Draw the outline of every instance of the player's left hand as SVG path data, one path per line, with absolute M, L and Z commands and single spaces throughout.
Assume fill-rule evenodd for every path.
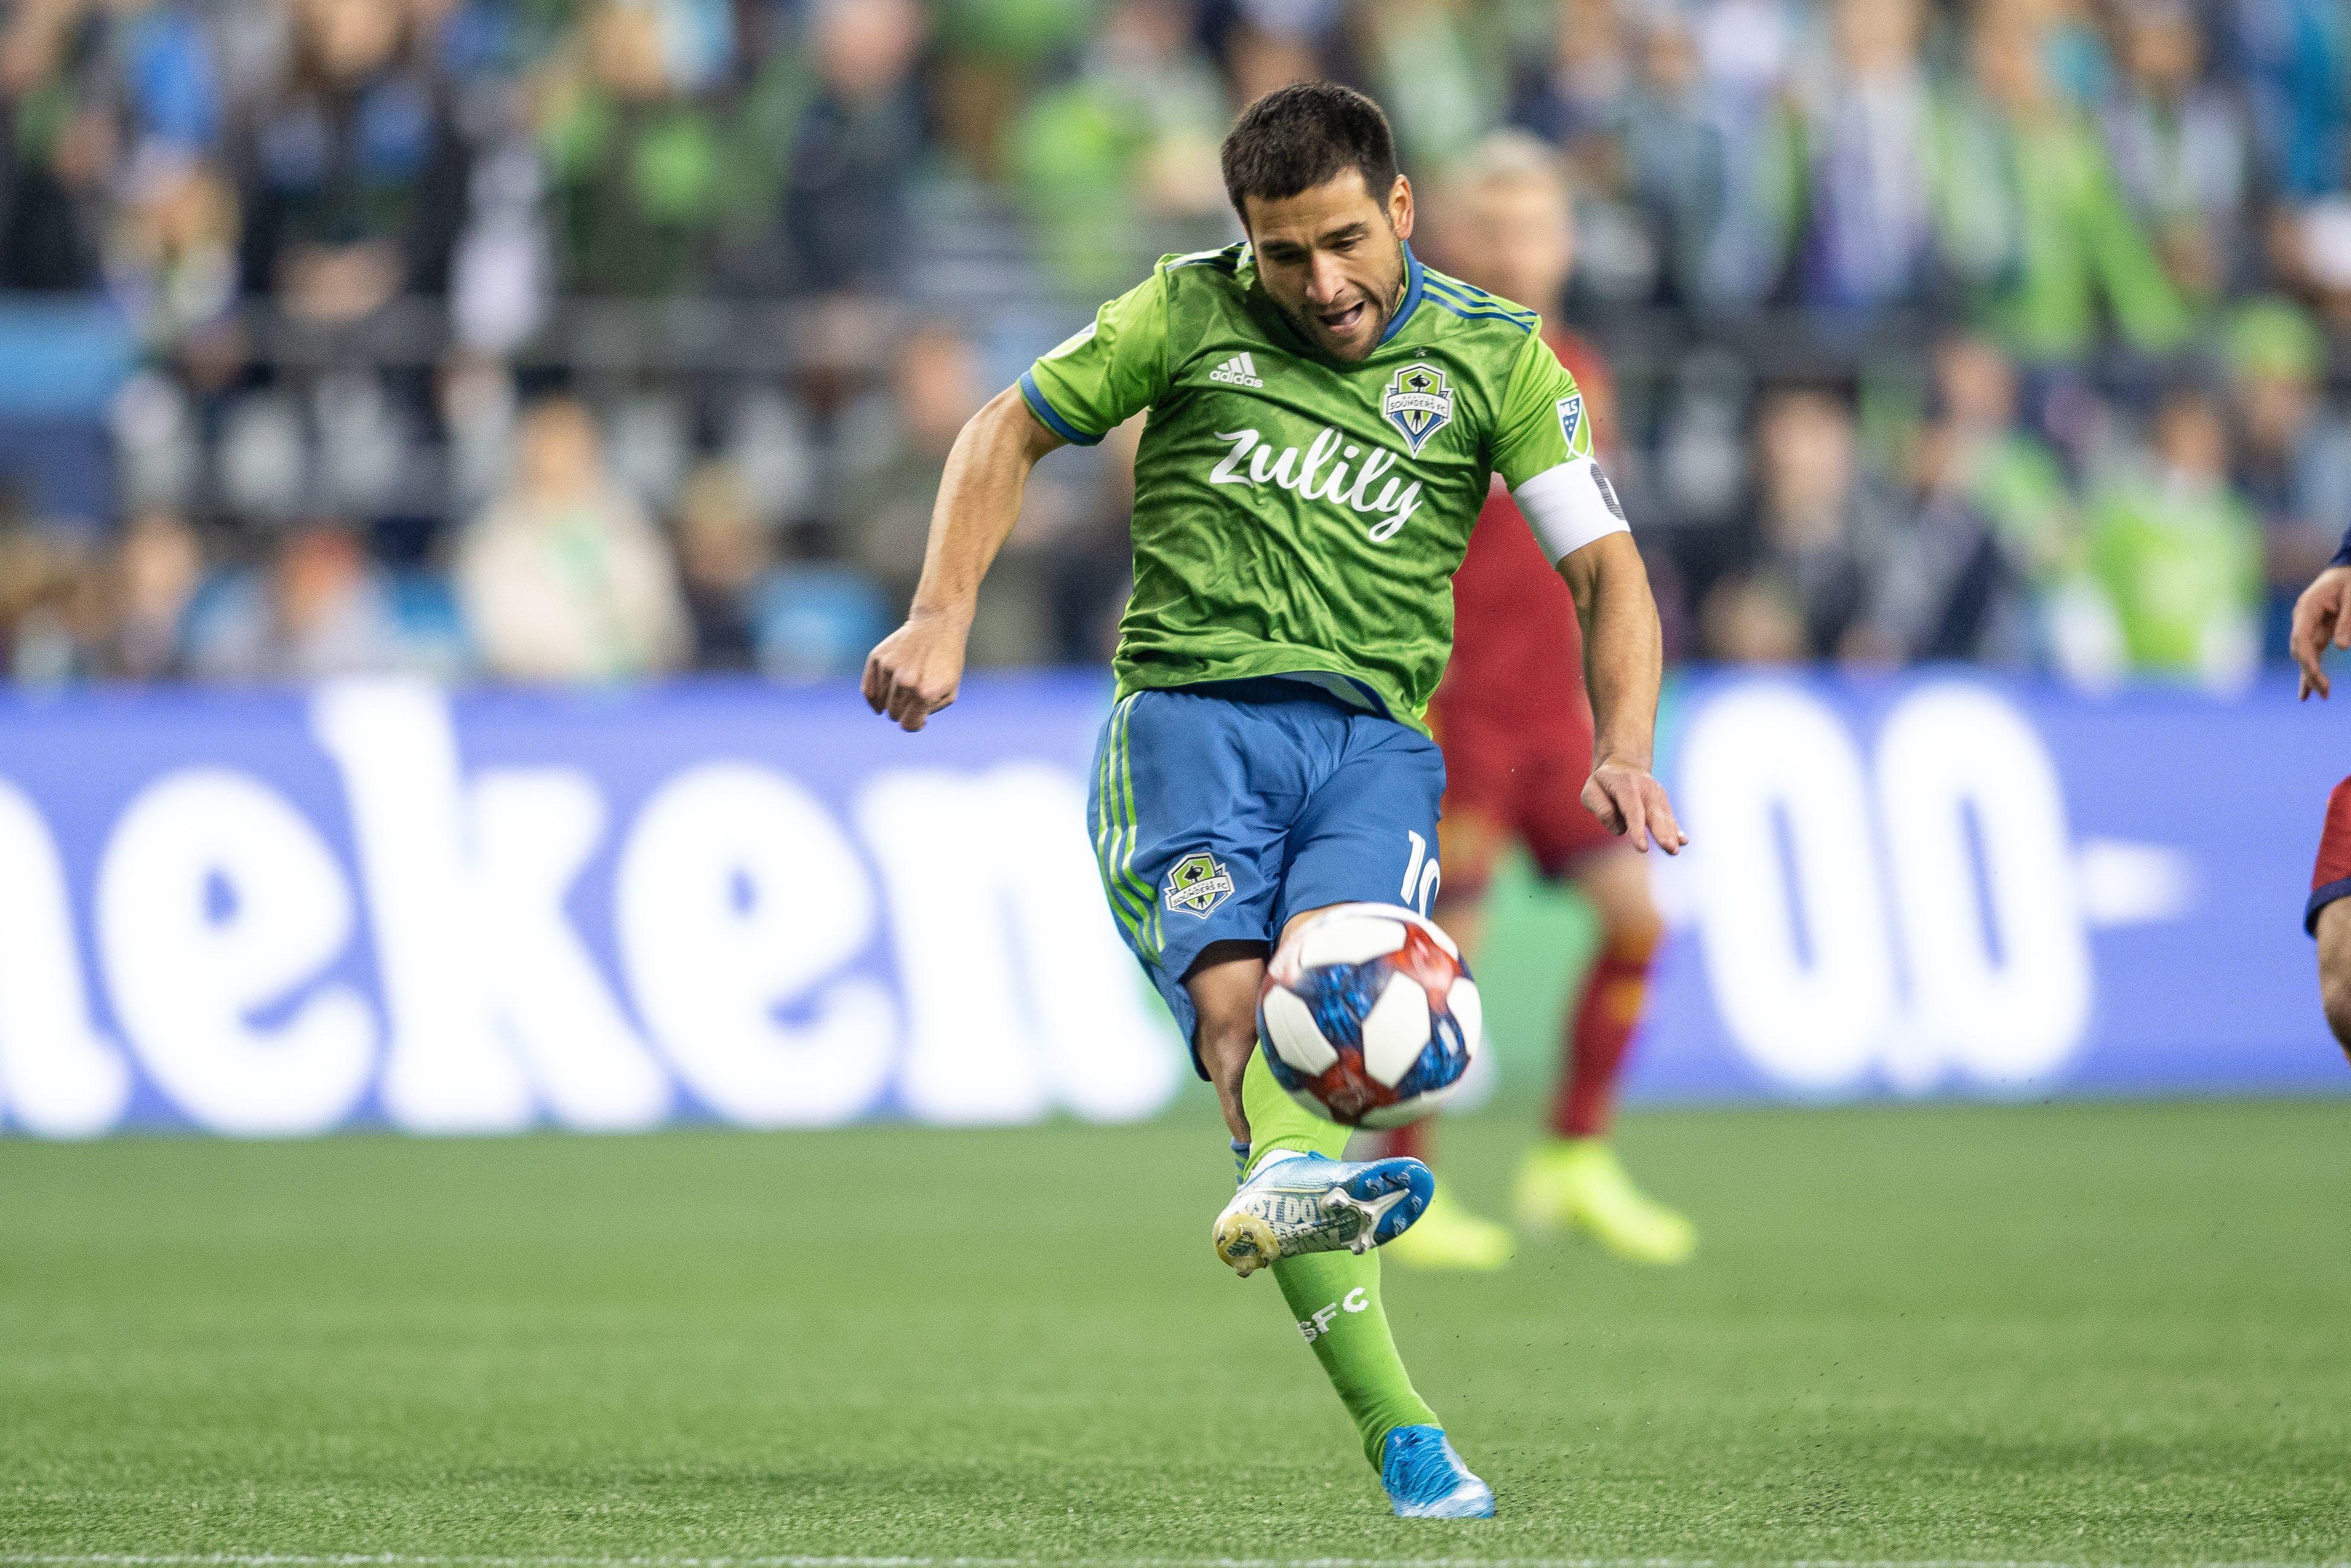
M 1652 838 L 1667 854 L 1675 854 L 1687 843 L 1687 836 L 1679 828 L 1669 799 L 1662 784 L 1646 769 L 1604 759 L 1596 766 L 1582 791 L 1582 801 L 1612 833 L 1628 837 L 1636 851 L 1646 852 Z
M 2300 669 L 2299 697 L 2303 701 L 2314 693 L 2324 700 L 2331 695 L 2331 683 L 2321 664 L 2327 648 L 2351 649 L 2351 567 L 2330 567 L 2321 572 L 2298 599 L 2294 610 L 2289 642 L 2290 653 Z

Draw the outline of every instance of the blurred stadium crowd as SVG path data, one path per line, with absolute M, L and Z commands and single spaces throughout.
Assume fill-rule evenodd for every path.
M 1643 527 L 1676 654 L 1746 661 L 1977 659 L 2103 683 L 2144 671 L 2228 686 L 2282 652 L 2285 609 L 2351 517 L 2351 430 L 2333 392 L 2351 333 L 2351 12 L 2346 0 L 12 0 L 0 30 L 0 323 L 83 300 L 122 333 L 125 371 L 96 418 L 104 485 L 60 506 L 70 440 L 0 441 L 0 645 L 16 680 L 296 679 L 366 670 L 591 683 L 701 666 L 817 677 L 852 670 L 911 592 L 944 452 L 972 409 L 1161 254 L 1238 238 L 1217 175 L 1217 143 L 1237 107 L 1283 81 L 1328 74 L 1381 99 L 1424 195 L 1425 256 L 1475 273 L 1445 245 L 1445 171 L 1498 129 L 1536 137 L 1573 187 L 1579 263 L 1567 299 L 1527 301 L 1577 326 L 1615 365 L 1614 469 Z M 983 665 L 1101 661 L 1125 588 L 1128 479 L 1117 441 L 1046 464 L 985 602 L 972 651 Z

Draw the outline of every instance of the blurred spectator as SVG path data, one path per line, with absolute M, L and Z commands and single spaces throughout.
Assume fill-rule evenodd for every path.
M 565 290 L 593 296 L 659 296 L 688 291 L 706 282 L 720 236 L 727 178 L 721 126 L 708 108 L 687 93 L 672 62 L 659 7 L 629 0 L 597 0 L 585 9 L 575 47 L 550 64 L 538 89 L 539 131 L 549 173 L 559 277 Z
M 677 518 L 676 538 L 681 586 L 693 629 L 695 667 L 706 670 L 748 670 L 758 663 L 757 592 L 768 569 L 768 539 L 740 473 L 724 462 L 708 462 L 697 468 L 684 486 Z
M 203 577 L 204 555 L 192 528 L 175 513 L 158 511 L 141 515 L 127 527 L 113 553 L 110 625 L 99 658 L 100 671 L 117 678 L 142 682 L 158 680 L 183 673 L 183 643 L 187 612 Z
M 1374 93 L 1393 120 L 1399 155 L 1406 167 L 1437 168 L 1463 154 L 1493 123 L 1504 96 L 1500 63 L 1475 26 L 1468 6 L 1456 0 L 1368 0 L 1360 9 L 1365 57 L 1372 68 Z
M 2128 456 L 2131 432 L 2187 427 L 2148 405 L 2192 321 L 2224 322 L 2233 486 L 2260 521 L 2273 622 L 2351 513 L 2351 426 L 2326 383 L 2328 340 L 2351 343 L 2351 16 L 2338 0 L 16 0 L 0 14 L 0 287 L 102 294 L 129 325 L 140 362 L 106 408 L 126 529 L 110 549 L 12 533 L 0 651 L 31 678 L 169 674 L 182 622 L 208 648 L 231 611 L 276 628 L 279 590 L 324 578 L 340 545 L 307 527 L 262 575 L 216 577 L 181 610 L 203 560 L 182 517 L 218 518 L 231 551 L 314 513 L 361 520 L 402 660 L 449 663 L 455 611 L 445 578 L 377 568 L 431 559 L 444 519 L 483 515 L 463 559 L 516 598 L 466 586 L 466 605 L 530 652 L 497 667 L 549 678 L 607 678 L 692 662 L 803 676 L 845 668 L 876 603 L 903 603 L 918 570 L 941 466 L 964 421 L 1049 321 L 1129 284 L 1155 256 L 1229 239 L 1216 145 L 1237 106 L 1290 80 L 1332 74 L 1373 88 L 1427 198 L 1422 249 L 1510 247 L 1508 232 L 1447 237 L 1437 183 L 1452 152 L 1502 120 L 1529 128 L 1573 171 L 1579 257 L 1571 296 L 1523 301 L 1586 328 L 1627 370 L 1612 462 L 1656 558 L 1708 582 L 1706 643 L 1729 657 L 2040 660 L 2085 678 L 2126 666 L 2124 617 L 2093 566 L 2082 476 L 2095 476 L 2100 534 L 2195 488 Z M 1127 481 L 1113 441 L 1035 476 L 974 630 L 974 664 L 1098 657 L 1129 566 Z M 524 393 L 549 373 L 595 376 L 604 447 L 580 423 L 576 486 L 510 483 Z M 1757 382 L 1851 382 L 1866 362 L 1869 440 L 1848 413 L 1789 389 L 1750 420 Z M 657 318 L 573 307 L 596 296 L 742 301 Z M 265 298 L 298 320 L 371 331 L 287 334 L 239 305 Z M 398 296 L 445 297 L 448 339 L 432 312 L 380 314 Z M 0 299 L 0 335 L 45 323 Z M 957 324 L 903 332 L 947 303 Z
M 856 675 L 872 648 L 893 627 L 888 607 L 868 576 L 838 563 L 819 560 L 792 563 L 771 575 L 761 587 L 758 632 L 758 666 L 769 676 L 785 680 L 836 679 Z
M 2076 111 L 2093 114 L 2114 95 L 2116 72 L 2104 24 L 2105 15 L 2127 11 L 2127 4 L 2107 9 L 2095 0 L 2027 0 L 2027 9 L 2035 18 L 2042 36 L 2041 51 L 2047 74 L 2056 92 Z
M 1837 69 L 1811 121 L 1810 165 L 1813 193 L 1803 270 L 1803 297 L 1823 308 L 1844 311 L 1924 302 L 1933 255 L 1934 106 L 1919 57 L 1922 18 L 1917 0 L 1836 0 L 1834 12 Z
M 1614 187 L 1617 182 L 1617 137 L 1634 76 L 1626 47 L 1626 28 L 1616 0 L 1557 0 L 1552 57 L 1520 85 L 1515 120 L 1566 152 L 1584 186 Z
M 1225 36 L 1222 60 L 1230 87 L 1230 102 L 1238 109 L 1275 89 L 1297 81 L 1317 79 L 1324 75 L 1309 21 L 1285 13 L 1316 11 L 1313 5 L 1294 7 L 1272 5 L 1250 8 Z
M 74 0 L 20 0 L 0 28 L 0 133 L 5 136 L 5 206 L 0 206 L 0 287 L 35 291 L 88 288 L 96 280 L 103 187 L 118 153 L 119 130 L 96 88 L 99 23 Z
M 1721 580 L 1707 597 L 1702 614 L 1707 652 L 1715 659 L 1736 664 L 1790 664 L 1811 657 L 1804 618 L 1787 583 L 1776 580 L 1736 575 Z
M 2051 452 L 2017 426 L 2014 372 L 1996 348 L 1980 339 L 1955 338 L 1937 345 L 1929 418 L 1918 434 L 1911 455 L 1916 509 L 1888 553 L 1873 620 L 1886 648 L 1910 661 L 1970 660 L 2016 665 L 2034 657 L 2043 642 L 2036 612 L 2080 565 L 2081 539 L 2064 475 Z
M 1970 85 L 1957 103 L 1945 135 L 1936 197 L 1943 257 L 1977 293 L 1988 319 L 2014 351 L 2031 361 L 2063 361 L 2080 358 L 2095 342 L 2101 295 L 2127 341 L 2143 351 L 2170 349 L 2188 333 L 2188 313 L 2117 190 L 2102 145 L 2077 112 L 2050 88 L 2037 21 L 2022 0 L 1988 0 L 1977 15 L 1970 47 Z
M 2297 308 L 2281 299 L 2263 299 L 2242 307 L 2230 325 L 2227 342 L 2231 382 L 2239 430 L 2236 482 L 2261 518 L 2268 595 L 2264 650 L 2282 659 L 2294 599 L 2331 558 L 2346 525 L 2351 525 L 2351 428 L 2325 403 L 2324 391 L 2325 350 L 2317 330 Z
M 2236 105 L 2226 93 L 2200 81 L 2203 60 L 2199 21 L 2184 0 L 2140 0 L 2121 9 L 2117 19 L 2126 76 L 2122 88 L 2104 107 L 2105 137 L 2120 187 L 2149 235 L 2174 285 L 2183 295 L 2203 301 L 2218 294 L 2246 264 L 2243 212 L 2250 146 Z
M 164 152 L 134 162 L 105 244 L 105 269 L 110 294 L 131 319 L 151 354 L 177 362 L 194 384 L 215 391 L 242 367 L 243 339 L 231 313 L 236 299 L 239 213 L 234 192 L 217 170 L 205 161 Z
M 1039 96 L 1017 127 L 1017 161 L 1022 193 L 1046 262 L 1061 283 L 1078 295 L 1123 290 L 1156 255 L 1222 245 L 1231 229 L 1217 152 L 1227 117 L 1221 85 L 1192 41 L 1186 15 L 1168 0 L 1123 0 L 1110 14 L 1077 78 Z
M 2328 0 L 2231 0 L 2221 14 L 2234 21 L 2230 32 L 2238 56 L 2265 186 L 2291 200 L 2301 201 L 2340 191 L 2344 186 L 2351 118 L 2351 29 L 2340 6 Z
M 462 541 L 455 572 L 459 597 L 486 670 L 499 678 L 539 682 L 593 682 L 636 677 L 677 668 L 689 654 L 690 624 L 663 540 L 631 497 L 605 476 L 593 422 L 584 406 L 565 397 L 543 401 L 526 414 L 517 435 L 516 481 L 507 494 L 471 525 Z
M 1714 0 L 1711 4 L 1692 7 L 1689 13 L 1708 86 L 1745 111 L 1759 107 L 1782 92 L 1805 25 L 1807 7 L 1789 0 Z
M 940 476 L 958 433 L 989 394 L 975 344 L 953 327 L 934 323 L 909 336 L 900 352 L 893 382 L 894 410 L 891 427 L 870 437 L 863 461 L 845 476 L 844 541 L 848 559 L 865 567 L 896 607 L 908 603 L 921 568 Z M 1062 464 L 1032 474 L 1025 489 L 1019 517 L 983 583 L 968 646 L 974 667 L 1038 664 L 1050 660 L 1056 646 L 1053 600 L 1057 559 L 1070 546 L 1071 529 L 1084 530 L 1079 488 L 1093 474 L 1089 464 Z
M 924 16 L 913 0 L 820 0 L 810 8 L 816 91 L 793 131 L 780 221 L 798 287 L 812 290 L 877 289 L 896 282 L 907 221 L 904 191 L 922 150 L 922 124 L 912 69 L 924 34 Z
M 2135 673 L 2189 677 L 2216 687 L 2235 687 L 2250 676 L 2259 653 L 2257 621 L 2262 589 L 2260 529 L 2250 510 L 2229 486 L 2229 441 L 2221 410 L 2210 394 L 2191 384 L 2167 393 L 2155 416 L 2152 462 L 2120 471 L 2102 485 L 2091 500 L 2091 570 L 2112 607 L 2126 666 Z
M 935 87 L 936 106 L 948 150 L 959 162 L 961 172 L 992 184 L 1003 180 L 1013 122 L 1045 61 L 1079 45 L 1095 9 L 1091 0 L 936 0 L 931 10 L 941 45 Z
M 2316 202 L 2292 218 L 2280 220 L 2278 230 L 2281 273 L 2307 289 L 2328 329 L 2339 333 L 2351 329 L 2351 195 L 2337 194 Z
M 19 515 L 0 522 L 0 653 L 8 677 L 24 685 L 57 685 L 91 674 L 90 644 L 102 614 L 99 585 L 86 544 L 78 535 L 32 523 Z
M 465 162 L 440 85 L 418 54 L 405 8 L 379 0 L 294 0 L 295 31 L 292 64 L 273 97 L 256 106 L 241 156 L 246 204 L 242 267 L 245 293 L 275 295 L 291 315 L 314 322 L 336 325 L 367 316 L 401 293 L 444 294 L 452 253 L 465 213 Z
M 1638 85 L 1628 100 L 1624 142 L 1628 187 L 1648 212 L 1658 234 L 1675 298 L 1699 310 L 1741 311 L 1761 305 L 1777 288 L 1788 261 L 1802 172 L 1798 125 L 1781 97 L 1744 82 L 1720 83 L 1703 75 L 1698 42 L 1685 16 L 1669 5 L 1649 14 Z M 1723 56 L 1743 65 L 1745 57 L 1725 47 Z
M 220 585 L 192 618 L 188 668 L 204 679 L 240 683 L 299 683 L 342 675 L 382 673 L 418 668 L 423 662 L 402 634 L 388 580 L 368 559 L 362 541 L 351 526 L 339 518 L 312 518 L 292 526 L 281 535 L 265 570 L 236 575 Z M 162 562 L 162 570 L 176 570 L 176 563 Z
M 847 558 L 869 570 L 897 604 L 909 601 L 922 567 L 934 503 L 948 454 L 964 425 L 989 396 L 976 347 L 964 334 L 945 324 L 929 324 L 912 334 L 899 351 L 883 427 L 861 433 L 853 444 L 844 481 L 842 541 Z
M 1853 413 L 1842 395 L 1800 385 L 1767 394 L 1758 416 L 1756 437 L 1760 493 L 1749 558 L 1709 591 L 1701 622 L 1708 645 L 1721 657 L 1759 657 L 1792 641 L 1797 656 L 1877 661 L 1899 655 L 1871 622 L 1877 585 L 1896 524 L 1896 507 L 1860 472 Z
M 1959 335 L 1938 342 L 1933 356 L 1933 390 L 1938 411 L 1926 437 L 1922 481 L 1928 489 L 1958 493 L 1991 524 L 2014 572 L 2038 591 L 2046 591 L 2080 568 L 2083 548 L 2082 525 L 2064 469 L 2052 449 L 2022 426 L 2016 371 L 1998 347 L 1982 337 Z

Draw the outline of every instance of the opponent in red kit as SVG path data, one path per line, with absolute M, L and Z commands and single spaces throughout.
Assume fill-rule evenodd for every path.
M 1515 1182 L 1515 1218 L 1526 1229 L 1582 1228 L 1624 1257 L 1659 1263 L 1684 1260 L 1696 1245 L 1691 1224 L 1635 1189 L 1606 1141 L 1616 1086 L 1642 1008 L 1652 955 L 1663 933 L 1642 858 L 1584 808 L 1579 796 L 1593 765 L 1593 720 L 1580 681 L 1582 645 L 1573 599 L 1505 489 L 1494 488 L 1454 580 L 1456 623 L 1452 657 L 1429 714 L 1447 768 L 1440 829 L 1441 881 L 1434 915 L 1475 964 L 1483 895 L 1500 857 L 1520 842 L 1546 879 L 1572 881 L 1601 917 L 1601 948 L 1570 1025 L 1548 1139 L 1527 1155 Z M 1486 290 L 1546 312 L 1557 306 L 1573 266 L 1572 204 L 1553 155 L 1538 141 L 1508 132 L 1481 142 L 1431 204 L 1450 268 Z M 1428 1267 L 1499 1268 L 1512 1253 L 1512 1233 L 1468 1212 L 1441 1182 L 1421 1220 L 1385 1249 L 1399 1260 Z M 1596 449 L 1605 460 L 1615 436 L 1610 376 L 1596 351 L 1574 334 L 1547 324 L 1546 335 L 1577 382 Z M 1390 1152 L 1427 1157 L 1426 1122 L 1394 1134 Z
M 2331 791 L 2304 919 L 2306 932 L 2316 939 L 2321 998 L 2330 1029 L 2347 1054 L 2351 1054 L 2351 778 L 2346 778 Z M 2321 664 L 2327 648 L 2351 649 L 2351 528 L 2333 560 L 2296 601 L 2289 647 L 2301 670 L 2300 696 L 2331 696 L 2331 683 Z

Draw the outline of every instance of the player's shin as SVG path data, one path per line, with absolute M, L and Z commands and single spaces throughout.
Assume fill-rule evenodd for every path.
M 1290 1312 L 1358 1428 L 1368 1460 L 1378 1468 L 1386 1434 L 1396 1427 L 1442 1424 L 1417 1394 L 1396 1350 L 1381 1302 L 1378 1251 L 1355 1255 L 1343 1250 L 1287 1258 L 1274 1264 L 1272 1271 Z M 1243 1080 L 1244 1103 L 1253 1135 L 1248 1164 L 1252 1168 L 1275 1153 L 1343 1156 L 1350 1130 L 1308 1113 L 1282 1092 L 1259 1057 L 1252 1055 Z
M 1643 1009 L 1651 967 L 1653 944 L 1645 940 L 1604 948 L 1587 980 L 1583 997 L 1572 1019 L 1567 1042 L 1568 1069 L 1561 1077 L 1553 1109 L 1552 1129 L 1562 1139 L 1605 1137 L 1612 1119 L 1617 1086 L 1629 1045 Z
M 1281 1260 L 1272 1270 L 1292 1316 L 1358 1429 L 1368 1461 L 1378 1468 L 1386 1435 L 1398 1427 L 1442 1424 L 1415 1389 L 1395 1346 L 1381 1303 L 1379 1255 L 1375 1249 L 1358 1256 L 1344 1251 L 1319 1253 Z

